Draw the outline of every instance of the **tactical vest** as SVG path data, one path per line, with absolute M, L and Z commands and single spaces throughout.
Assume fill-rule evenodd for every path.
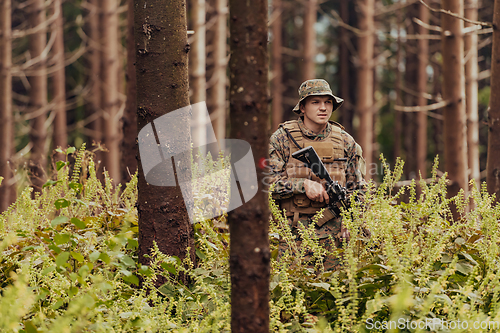
M 291 154 L 305 147 L 312 146 L 315 150 L 325 166 L 333 181 L 338 181 L 342 186 L 346 185 L 346 163 L 344 152 L 344 141 L 341 134 L 342 125 L 334 122 L 330 122 L 331 131 L 328 137 L 321 141 L 314 141 L 305 137 L 299 127 L 297 120 L 292 120 L 279 125 L 284 128 L 288 135 L 290 150 L 290 155 L 285 168 L 288 178 L 304 178 L 319 182 L 322 180 L 312 173 L 310 169 L 297 159 L 291 157 Z M 326 203 L 322 202 L 312 201 L 304 194 L 294 194 L 291 198 L 281 200 L 280 205 L 281 209 L 286 209 L 287 216 L 294 216 L 293 221 L 295 225 L 298 220 L 300 214 L 316 214 L 321 208 L 326 207 Z M 325 209 L 323 216 L 317 223 L 320 226 L 335 217 L 329 209 Z

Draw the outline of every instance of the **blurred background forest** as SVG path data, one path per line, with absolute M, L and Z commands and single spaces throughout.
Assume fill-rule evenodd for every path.
M 381 152 L 392 166 L 398 156 L 406 161 L 404 179 L 426 176 L 436 155 L 443 156 L 445 147 L 443 107 L 449 104 L 442 96 L 447 79 L 443 75 L 443 36 L 448 31 L 442 27 L 441 1 L 388 0 L 341 1 L 337 0 L 269 0 L 269 82 L 271 106 L 269 134 L 282 122 L 296 117 L 291 111 L 298 99 L 297 89 L 303 80 L 322 77 L 329 82 L 335 94 L 345 99 L 343 107 L 332 115 L 332 120 L 339 121 L 363 147 L 369 177 L 379 181 L 381 174 L 379 157 Z M 48 179 L 50 158 L 57 147 L 85 145 L 95 152 L 99 170 L 107 170 L 115 182 L 128 181 L 136 169 L 136 122 L 135 81 L 133 26 L 133 0 L 40 0 L 14 1 L 1 0 L 0 12 L 0 175 L 6 177 L 0 188 L 0 211 L 4 210 L 14 201 L 19 190 L 31 183 L 38 192 Z M 189 44 L 190 99 L 192 103 L 206 101 L 217 138 L 224 138 L 229 126 L 228 79 L 228 9 L 226 0 L 187 0 Z M 464 5 L 464 17 L 469 19 L 464 28 L 464 72 L 467 122 L 468 178 L 485 179 L 487 137 L 488 131 L 487 118 L 492 37 L 493 0 L 467 0 Z

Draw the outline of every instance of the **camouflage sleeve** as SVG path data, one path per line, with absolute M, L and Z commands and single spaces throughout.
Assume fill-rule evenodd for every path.
M 362 149 L 360 145 L 356 143 L 354 139 L 350 135 L 343 131 L 344 137 L 344 144 L 348 161 L 347 160 L 346 179 L 346 188 L 349 196 L 357 189 L 361 199 L 362 199 L 366 191 L 366 180 L 365 182 L 366 168 L 365 161 L 362 155 Z
M 269 178 L 269 184 L 274 184 L 272 195 L 274 199 L 285 199 L 290 197 L 294 194 L 305 193 L 304 184 L 304 178 L 288 178 L 285 168 L 288 158 L 289 153 L 288 140 L 284 131 L 280 128 L 271 136 L 269 146 L 269 157 L 267 174 Z

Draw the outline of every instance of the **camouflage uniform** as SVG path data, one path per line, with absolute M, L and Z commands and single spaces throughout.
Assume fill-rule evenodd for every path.
M 285 167 L 290 157 L 290 147 L 291 143 L 288 136 L 282 126 L 270 137 L 269 154 L 269 170 L 271 178 L 270 184 L 274 184 L 272 195 L 274 199 L 278 200 L 290 198 L 295 194 L 305 193 L 304 184 L 305 178 L 288 178 L 285 171 Z M 341 133 L 344 144 L 344 155 L 347 159 L 346 178 L 346 188 L 349 196 L 351 194 L 358 189 L 361 196 L 364 192 L 366 184 L 364 179 L 365 171 L 365 164 L 362 154 L 361 148 L 349 134 L 342 128 Z M 321 245 L 330 250 L 340 247 L 341 243 L 340 235 L 341 227 L 341 218 L 337 217 L 330 220 L 320 227 L 316 226 L 315 231 Z M 298 118 L 298 125 L 302 133 L 302 135 L 313 141 L 322 141 L 329 136 L 333 126 L 337 126 L 329 122 L 321 133 L 317 134 L 306 128 L 303 122 L 303 117 Z M 324 259 L 325 269 L 334 269 L 338 264 L 338 260 L 330 256 Z M 312 217 L 315 215 L 300 214 L 299 221 L 306 227 L 312 223 Z M 293 234 L 296 235 L 299 243 L 298 230 L 300 223 L 296 225 L 289 219 L 289 224 L 292 229 Z M 323 95 L 331 95 L 338 104 L 334 107 L 334 111 L 342 104 L 343 100 L 330 93 L 324 93 Z M 301 100 L 308 96 L 320 94 L 312 90 L 312 93 L 301 94 Z M 285 250 L 287 244 L 280 243 L 280 252 Z M 320 80 L 310 80 L 302 84 L 301 89 L 307 83 L 312 81 L 313 84 Z M 300 115 L 299 103 L 293 110 Z M 332 244 L 329 236 L 331 236 L 336 244 Z M 324 84 L 322 79 L 318 85 Z

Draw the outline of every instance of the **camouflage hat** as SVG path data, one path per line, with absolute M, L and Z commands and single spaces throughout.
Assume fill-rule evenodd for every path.
M 344 101 L 343 99 L 333 95 L 332 91 L 327 81 L 320 79 L 314 79 L 303 82 L 298 90 L 299 96 L 300 97 L 299 101 L 292 111 L 297 114 L 301 114 L 300 107 L 300 102 L 306 98 L 310 96 L 324 95 L 328 95 L 332 97 L 334 102 L 333 111 L 337 110 L 343 103 Z

